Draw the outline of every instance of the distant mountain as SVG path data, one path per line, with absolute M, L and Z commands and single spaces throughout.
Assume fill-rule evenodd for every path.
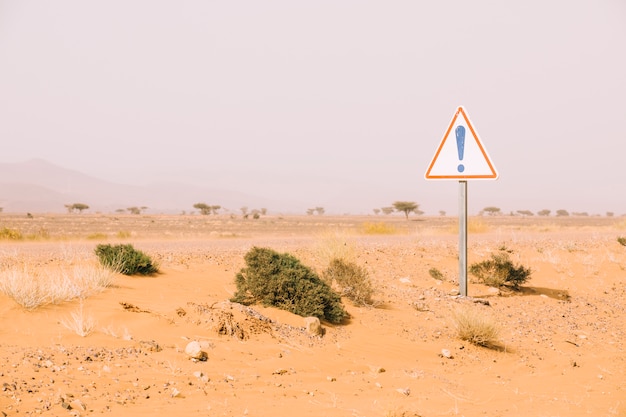
M 175 183 L 157 183 L 144 186 L 127 185 L 115 183 L 93 177 L 77 171 L 64 168 L 41 159 L 34 159 L 20 163 L 0 163 L 0 205 L 4 212 L 14 213 L 31 212 L 65 212 L 65 204 L 82 203 L 90 206 L 90 212 L 112 212 L 130 207 L 149 207 L 148 212 L 161 213 L 176 213 L 193 211 L 193 204 L 201 202 L 211 205 L 220 205 L 226 210 L 238 213 L 241 207 L 246 206 L 252 209 L 266 208 L 271 212 L 304 212 L 297 202 L 276 201 L 235 191 Z

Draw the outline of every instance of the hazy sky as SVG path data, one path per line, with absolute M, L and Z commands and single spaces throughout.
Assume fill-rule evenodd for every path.
M 234 189 L 263 196 L 303 200 L 335 212 L 366 213 L 397 200 L 417 201 L 426 213 L 457 213 L 458 187 L 457 181 L 426 181 L 423 176 L 457 107 L 463 104 L 500 175 L 498 181 L 471 181 L 468 190 L 470 213 L 494 204 L 506 211 L 522 209 L 626 213 L 626 0 L 429 1 L 305 0 L 262 1 L 0 0 L 0 162 L 20 162 L 35 157 L 111 181 L 133 184 L 170 180 Z

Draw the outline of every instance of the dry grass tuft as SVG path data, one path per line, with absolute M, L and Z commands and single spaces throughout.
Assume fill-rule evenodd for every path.
M 323 265 L 328 265 L 335 259 L 341 259 L 347 262 L 353 262 L 357 256 L 356 244 L 353 238 L 348 235 L 345 231 L 337 230 L 327 230 L 317 235 L 317 242 L 314 248 L 314 252 L 318 262 Z
M 373 235 L 392 235 L 398 232 L 397 228 L 393 225 L 382 222 L 366 222 L 362 224 L 361 229 L 364 234 Z
M 467 307 L 456 310 L 453 314 L 458 337 L 462 340 L 467 341 L 477 346 L 492 347 L 497 345 L 500 329 L 496 323 L 492 319 L 488 317 L 478 308 L 470 308 Z
M 485 233 L 490 231 L 490 227 L 484 220 L 477 218 L 469 218 L 467 225 L 468 232 L 473 234 L 478 233 Z M 459 227 L 458 222 L 450 226 L 450 231 L 455 234 L 459 234 Z
M 79 307 L 76 311 L 71 313 L 69 318 L 61 320 L 61 324 L 68 329 L 80 336 L 85 337 L 89 335 L 94 329 L 96 325 L 95 320 L 90 316 L 85 316 L 83 305 L 83 301 L 81 298 Z
M 334 283 L 339 287 L 341 295 L 348 298 L 357 306 L 372 306 L 375 304 L 372 298 L 374 291 L 368 272 L 362 267 L 352 262 L 346 262 L 342 259 L 333 259 L 326 270 L 322 273 L 322 277 L 330 286 Z
M 25 264 L 13 264 L 0 271 L 0 291 L 11 298 L 17 303 L 26 309 L 31 310 L 43 305 L 56 304 L 78 298 L 84 298 L 95 293 L 99 292 L 113 284 L 115 273 L 101 266 L 93 264 L 79 264 L 71 266 L 48 266 L 44 269 L 31 267 Z

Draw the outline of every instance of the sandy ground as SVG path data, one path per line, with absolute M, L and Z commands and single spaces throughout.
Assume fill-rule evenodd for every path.
M 45 238 L 0 243 L 4 271 L 16 258 L 35 269 L 91 261 L 95 245 L 102 241 L 131 243 L 160 263 L 161 273 L 153 277 L 117 276 L 113 286 L 88 298 L 26 310 L 0 293 L 0 410 L 5 416 L 34 415 L 66 416 L 73 415 L 322 416 L 626 416 L 626 311 L 626 248 L 615 240 L 626 233 L 624 219 L 482 219 L 470 224 L 469 263 L 482 261 L 503 246 L 512 251 L 513 260 L 533 270 L 532 278 L 517 294 L 500 293 L 470 280 L 468 299 L 456 297 L 458 268 L 455 219 L 427 219 L 417 222 L 383 217 L 355 218 L 277 218 L 260 222 L 192 216 L 108 218 L 94 215 L 6 219 L 2 227 L 18 227 L 26 235 L 43 234 Z M 333 233 L 355 249 L 356 262 L 368 269 L 376 291 L 376 308 L 357 307 L 343 300 L 352 318 L 341 326 L 322 323 L 326 332 L 321 337 L 307 334 L 302 317 L 254 304 L 248 308 L 227 301 L 235 291 L 234 276 L 244 265 L 243 255 L 254 245 L 291 253 L 319 272 L 324 268 L 319 246 Z M 472 345 L 457 338 L 452 312 L 460 308 L 477 309 L 500 325 L 499 347 L 490 349 Z M 71 322 L 72 314 L 94 322 L 92 332 L 83 338 L 62 324 Z M 365 235 L 362 222 L 383 222 L 395 225 L 396 233 L 388 235 Z M 191 360 L 184 349 L 193 340 L 209 355 L 206 361 Z M 443 281 L 429 276 L 431 267 L 443 272 Z M 477 297 L 490 305 L 474 302 Z

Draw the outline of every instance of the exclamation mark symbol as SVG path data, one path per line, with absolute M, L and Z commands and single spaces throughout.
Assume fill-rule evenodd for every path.
M 455 129 L 458 154 L 459 161 L 463 161 L 464 156 L 465 136 L 465 127 L 460 125 Z M 462 173 L 464 170 L 464 166 L 462 163 L 458 165 L 457 170 Z

